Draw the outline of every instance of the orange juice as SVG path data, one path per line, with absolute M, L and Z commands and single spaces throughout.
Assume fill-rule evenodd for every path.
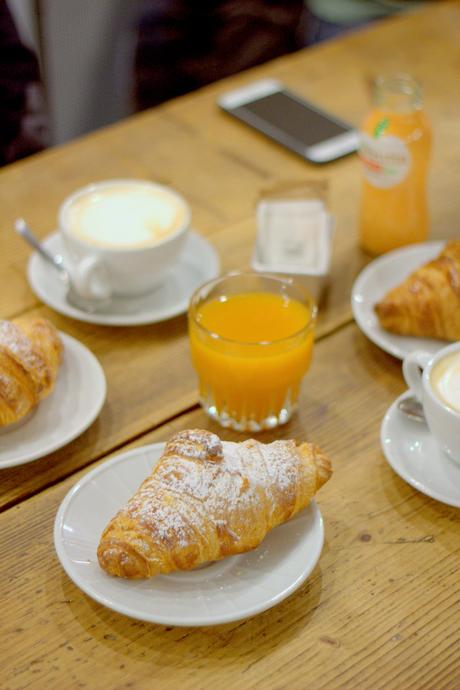
M 191 306 L 190 311 L 190 343 L 192 360 L 199 379 L 201 401 L 206 411 L 225 426 L 256 431 L 288 421 L 297 401 L 301 379 L 309 367 L 312 351 L 315 308 L 312 304 L 307 305 L 289 295 L 260 290 L 220 295 Z M 275 285 L 284 282 L 273 278 Z
M 431 146 L 431 135 L 429 126 L 421 107 L 420 87 L 414 80 L 407 76 L 401 75 L 375 81 L 375 106 L 363 123 L 360 152 L 360 157 L 363 164 L 364 181 L 361 210 L 361 224 L 360 231 L 362 248 L 370 254 L 377 255 L 407 244 L 424 241 L 427 237 L 429 224 L 426 194 L 426 178 Z

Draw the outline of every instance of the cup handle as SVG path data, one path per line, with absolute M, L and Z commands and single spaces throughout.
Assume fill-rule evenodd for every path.
M 108 271 L 103 261 L 100 257 L 92 255 L 84 257 L 78 264 L 72 276 L 76 290 L 80 293 L 82 297 L 89 299 L 98 299 L 102 300 L 110 298 L 112 294 L 112 290 L 110 286 Z
M 413 351 L 404 358 L 403 365 L 403 375 L 408 386 L 414 394 L 417 399 L 422 403 L 423 395 L 423 388 L 422 381 L 423 369 L 426 367 L 430 360 L 432 355 L 423 351 Z

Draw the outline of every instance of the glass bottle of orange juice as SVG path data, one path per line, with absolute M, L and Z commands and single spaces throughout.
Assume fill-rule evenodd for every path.
M 408 75 L 395 75 L 388 77 L 378 77 L 374 83 L 374 106 L 362 125 L 360 156 L 363 166 L 364 184 L 362 198 L 360 228 L 360 242 L 363 249 L 374 256 L 404 245 L 426 240 L 429 224 L 426 193 L 426 179 L 431 147 L 431 130 L 422 108 L 421 88 L 418 82 Z

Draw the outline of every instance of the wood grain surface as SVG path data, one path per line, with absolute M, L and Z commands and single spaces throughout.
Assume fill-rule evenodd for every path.
M 456 166 L 460 156 L 460 94 L 458 88 L 457 29 L 460 25 L 460 4 L 452 3 L 380 23 L 377 27 L 278 60 L 80 139 L 0 170 L 0 277 L 0 314 L 4 319 L 27 311 L 47 316 L 62 330 L 78 338 L 99 357 L 108 378 L 108 401 L 97 422 L 78 440 L 33 465 L 2 472 L 1 509 L 89 463 L 197 403 L 194 377 L 188 359 L 185 316 L 161 324 L 137 328 L 112 328 L 92 326 L 68 319 L 39 304 L 27 284 L 26 263 L 31 251 L 12 231 L 13 218 L 23 214 L 41 237 L 55 228 L 58 206 L 68 193 L 92 180 L 120 176 L 144 177 L 175 186 L 192 203 L 194 226 L 211 240 L 222 260 L 222 270 L 249 267 L 255 235 L 255 206 L 260 195 L 283 182 L 297 184 L 313 179 L 323 179 L 329 184 L 329 204 L 337 219 L 330 287 L 320 313 L 317 335 L 324 336 L 351 320 L 350 289 L 359 271 L 369 259 L 356 246 L 361 172 L 355 156 L 322 167 L 312 166 L 219 111 L 215 103 L 219 93 L 257 77 L 275 76 L 321 105 L 357 124 L 369 106 L 368 82 L 371 75 L 402 68 L 419 76 L 425 87 L 426 109 L 436 131 L 429 187 L 433 218 L 432 237 L 458 236 L 458 210 Z
M 265 441 L 280 436 L 314 440 L 329 453 L 335 472 L 317 499 L 325 521 L 326 543 L 318 565 L 305 585 L 280 605 L 250 620 L 200 629 L 163 627 L 131 620 L 94 603 L 72 584 L 56 560 L 52 539 L 53 520 L 59 504 L 80 473 L 0 515 L 0 576 L 5 602 L 0 622 L 5 688 L 144 688 L 153 685 L 161 689 L 244 688 L 310 690 L 341 688 L 384 690 L 458 689 L 460 681 L 460 651 L 458 625 L 460 613 L 460 585 L 458 575 L 460 552 L 460 512 L 427 498 L 403 482 L 386 463 L 379 446 L 379 428 L 383 413 L 403 387 L 399 364 L 369 343 L 353 324 L 317 344 L 315 358 L 297 417 L 284 429 L 265 434 Z M 167 439 L 177 429 L 201 427 L 218 429 L 197 410 L 138 440 L 135 445 Z M 235 439 L 239 434 L 218 430 L 226 438 Z
M 321 167 L 312 166 L 217 110 L 217 95 L 258 77 L 276 77 L 304 96 L 357 125 L 369 107 L 369 81 L 375 74 L 406 71 L 418 76 L 424 87 L 426 109 L 435 133 L 428 189 L 434 238 L 458 237 L 460 211 L 457 171 L 460 154 L 460 113 L 459 68 L 460 2 L 439 3 L 257 68 L 78 140 L 0 170 L 0 316 L 5 319 L 21 313 L 42 314 L 90 348 L 101 361 L 108 379 L 108 400 L 98 419 L 84 435 L 48 458 L 0 472 L 0 546 L 2 690 L 55 688 L 201 690 L 457 690 L 460 686 L 460 511 L 430 499 L 403 482 L 388 466 L 380 449 L 379 432 L 384 411 L 404 389 L 400 363 L 373 346 L 351 322 L 350 289 L 357 274 L 369 259 L 356 246 L 361 173 L 355 156 Z M 52 538 L 53 521 L 60 502 L 76 480 L 108 454 L 166 439 L 177 429 L 206 427 L 231 440 L 240 435 L 216 427 L 198 407 L 194 374 L 189 363 L 185 315 L 161 324 L 131 328 L 112 328 L 80 323 L 59 315 L 39 303 L 28 286 L 25 271 L 29 250 L 11 230 L 14 217 L 25 216 L 41 237 L 55 228 L 57 210 L 65 195 L 92 180 L 123 176 L 143 177 L 176 187 L 191 203 L 195 228 L 210 240 L 221 256 L 223 270 L 249 266 L 255 231 L 255 206 L 262 193 L 281 183 L 325 179 L 329 186 L 329 205 L 337 220 L 331 286 L 321 308 L 313 365 L 303 384 L 299 412 L 285 428 L 262 434 L 259 440 L 287 437 L 317 441 L 332 458 L 335 474 L 317 497 L 326 526 L 326 542 L 319 564 L 301 589 L 278 606 L 250 620 L 202 629 L 169 628 L 130 620 L 93 602 L 71 583 L 56 559 Z
M 190 362 L 186 315 L 157 324 L 138 327 L 104 327 L 82 323 L 60 315 L 47 307 L 38 307 L 27 311 L 31 315 L 42 316 L 52 321 L 58 329 L 80 340 L 97 356 L 104 370 L 108 384 L 107 400 L 98 418 L 85 433 L 63 448 L 32 463 L 0 471 L 0 510 L 72 473 L 134 438 L 160 425 L 168 419 L 199 403 L 195 375 Z M 211 240 L 222 258 L 223 269 L 248 268 L 255 230 L 252 219 L 214 233 Z M 331 281 L 327 302 L 323 302 L 318 322 L 317 337 L 321 338 L 350 320 L 350 307 L 343 304 L 340 284 Z

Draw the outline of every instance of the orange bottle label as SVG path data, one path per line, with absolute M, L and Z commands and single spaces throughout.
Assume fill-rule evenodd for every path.
M 364 174 L 371 185 L 380 188 L 390 188 L 402 182 L 406 177 L 411 167 L 412 157 L 409 149 L 402 139 L 393 135 L 388 135 L 375 138 L 364 132 L 361 136 L 361 144 L 359 153 L 363 166 Z

